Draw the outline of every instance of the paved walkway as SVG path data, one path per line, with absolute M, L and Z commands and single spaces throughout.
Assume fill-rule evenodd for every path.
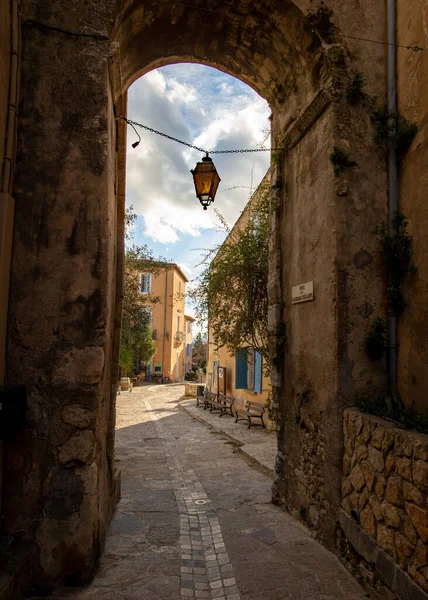
M 271 478 L 250 466 L 235 453 L 233 443 L 179 409 L 177 403 L 184 390 L 181 386 L 140 387 L 118 397 L 117 416 L 117 456 L 122 472 L 122 497 L 110 528 L 99 572 L 91 585 L 84 589 L 58 589 L 53 597 L 77 600 L 182 600 L 202 598 L 222 600 L 362 600 L 365 596 L 358 584 L 334 557 L 309 536 L 307 532 L 287 514 L 270 503 Z
M 237 443 L 235 445 L 237 451 L 241 453 L 251 462 L 268 475 L 273 478 L 277 449 L 277 441 L 275 431 L 269 432 L 256 424 L 249 429 L 247 421 L 239 421 L 235 424 L 235 419 L 228 415 L 224 415 L 220 417 L 218 412 L 211 413 L 208 409 L 204 410 L 202 406 L 196 407 L 196 403 L 195 398 L 183 397 L 180 402 L 180 407 L 193 417 L 226 436 L 232 441 Z

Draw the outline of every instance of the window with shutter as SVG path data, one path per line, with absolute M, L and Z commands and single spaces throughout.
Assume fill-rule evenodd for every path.
M 144 294 L 150 294 L 151 292 L 151 275 L 149 274 L 141 274 L 140 285 L 140 292 Z
M 247 386 L 247 348 L 239 348 L 236 354 L 235 371 L 235 389 L 245 389 Z

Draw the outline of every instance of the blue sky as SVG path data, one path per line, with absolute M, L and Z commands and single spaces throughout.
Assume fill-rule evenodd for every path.
M 213 208 L 217 208 L 231 227 L 247 203 L 251 187 L 255 189 L 269 167 L 269 152 L 249 154 L 231 154 L 212 156 L 221 180 L 214 205 L 204 211 L 196 198 L 190 169 L 204 156 L 198 152 L 140 129 L 142 141 L 134 150 L 131 145 L 137 138 L 132 128 L 128 127 L 127 170 L 127 205 L 132 205 L 138 216 L 135 228 L 133 243 L 148 245 L 158 255 L 178 263 L 190 281 L 200 272 L 201 248 L 210 248 L 223 240 L 225 235 L 216 231 L 217 220 Z M 265 138 L 270 128 L 268 104 L 244 83 L 213 68 L 194 64 L 178 64 L 154 70 L 135 82 L 128 92 L 128 118 L 198 146 L 212 150 L 250 148 L 259 147 L 264 140 L 268 148 L 271 140 Z M 190 305 L 186 310 L 193 315 Z

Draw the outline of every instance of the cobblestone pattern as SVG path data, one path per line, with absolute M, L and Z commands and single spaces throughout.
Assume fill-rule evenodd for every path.
M 179 512 L 180 520 L 181 572 L 180 590 L 183 600 L 190 598 L 200 598 L 220 600 L 240 600 L 240 595 L 236 583 L 233 565 L 231 564 L 223 538 L 218 518 L 204 489 L 191 465 L 184 463 L 179 459 L 176 445 L 173 438 L 163 426 L 161 421 L 156 419 L 150 401 L 146 399 L 144 403 L 149 414 L 160 436 L 164 441 L 164 449 L 167 460 Z
M 381 419 L 349 408 L 344 414 L 344 454 L 342 488 L 342 508 L 350 515 L 359 520 L 361 526 L 399 565 L 423 590 L 428 591 L 428 436 L 412 431 L 404 431 Z

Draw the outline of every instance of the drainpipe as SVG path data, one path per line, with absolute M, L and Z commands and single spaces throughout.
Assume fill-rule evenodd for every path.
M 8 302 L 10 273 L 11 262 L 14 213 L 14 200 L 12 196 L 12 191 L 16 144 L 17 108 L 19 89 L 20 30 L 20 9 L 18 0 L 11 0 L 11 45 L 9 91 L 8 110 L 6 117 L 6 137 L 4 143 L 4 156 L 1 174 L 0 189 L 0 326 L 0 386 L 5 385 L 6 339 Z
M 387 64 L 387 102 L 388 110 L 396 114 L 397 112 L 397 77 L 396 54 L 397 35 L 396 34 L 396 17 L 397 9 L 396 0 L 387 0 L 387 7 L 388 49 Z M 393 227 L 393 220 L 399 209 L 398 167 L 397 162 L 397 155 L 395 150 L 390 148 L 388 152 L 388 215 L 389 235 L 394 237 L 395 233 Z M 397 391 L 397 317 L 389 306 L 388 309 L 387 323 L 388 333 L 388 383 L 390 390 L 394 395 Z
M 20 11 L 19 0 L 11 0 L 11 25 L 10 42 L 11 46 L 8 105 L 6 119 L 3 162 L 1 166 L 0 195 L 0 387 L 6 384 L 6 361 L 7 327 L 8 304 L 13 235 L 13 229 L 15 206 L 12 192 L 16 143 L 17 113 L 19 93 L 20 32 Z M 3 441 L 0 439 L 0 515 L 2 515 L 3 481 Z M 0 534 L 4 523 L 0 522 Z

